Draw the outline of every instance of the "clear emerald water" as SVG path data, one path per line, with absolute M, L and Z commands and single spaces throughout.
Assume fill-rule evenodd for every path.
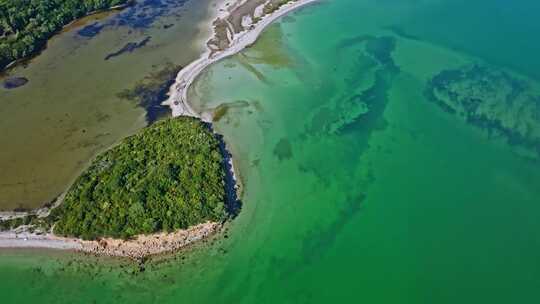
M 253 47 L 210 68 L 196 84 L 190 95 L 198 109 L 205 110 L 229 103 L 228 111 L 215 125 L 229 144 L 244 180 L 243 209 L 224 234 L 165 263 L 150 263 L 144 273 L 130 274 L 137 266 L 122 267 L 90 258 L 22 251 L 0 252 L 0 293 L 4 303 L 454 303 L 538 303 L 540 299 L 540 166 L 538 159 L 443 110 L 423 97 L 427 81 L 441 71 L 480 61 L 517 73 L 537 84 L 540 59 L 535 55 L 540 46 L 537 3 L 533 1 L 401 1 L 340 0 L 307 7 L 270 27 Z M 377 64 L 367 54 L 361 36 L 387 47 L 390 40 L 396 44 L 386 65 Z M 372 105 L 367 109 L 353 99 L 366 90 Z

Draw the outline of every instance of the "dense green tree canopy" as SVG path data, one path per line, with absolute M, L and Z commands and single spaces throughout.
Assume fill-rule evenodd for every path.
M 135 235 L 186 228 L 209 220 L 218 221 L 226 218 L 225 203 L 226 196 L 225 192 L 223 160 L 218 140 L 210 130 L 198 120 L 186 117 L 161 121 L 125 140 L 117 146 L 97 157 L 90 166 L 77 180 L 68 192 L 63 203 L 53 211 L 51 217 L 56 222 L 54 229 L 55 234 L 93 239 L 103 236 L 122 238 L 128 238 Z
M 39 51 L 45 46 L 46 42 L 51 36 L 65 25 L 74 20 L 94 11 L 105 9 L 118 5 L 126 3 L 128 0 L 0 0 L 0 70 L 11 62 L 31 55 Z

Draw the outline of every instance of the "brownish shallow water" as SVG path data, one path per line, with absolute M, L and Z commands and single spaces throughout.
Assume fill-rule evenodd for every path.
M 172 64 L 184 65 L 196 58 L 202 49 L 204 40 L 208 35 L 207 25 L 213 6 L 219 0 L 155 1 L 138 1 L 136 5 L 119 13 L 91 17 L 83 23 L 79 22 L 51 40 L 46 51 L 31 61 L 26 67 L 20 66 L 10 71 L 8 76 L 29 78 L 29 82 L 24 86 L 12 90 L 0 89 L 0 210 L 19 208 L 36 208 L 50 201 L 63 192 L 94 155 L 146 125 L 145 110 L 139 107 L 132 101 L 124 100 L 117 97 L 118 92 L 132 88 L 145 77 Z

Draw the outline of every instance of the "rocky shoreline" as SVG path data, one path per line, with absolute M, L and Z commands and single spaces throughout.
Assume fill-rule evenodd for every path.
M 77 241 L 81 246 L 80 251 L 102 256 L 123 257 L 127 257 L 136 260 L 140 260 L 149 256 L 166 253 L 173 252 L 206 238 L 220 230 L 221 224 L 214 222 L 208 222 L 185 229 L 170 233 L 165 232 L 148 235 L 140 235 L 132 240 L 124 240 L 108 238 L 103 238 L 96 241 Z
M 0 233 L 0 248 L 36 248 L 66 250 L 72 250 L 101 256 L 120 257 L 125 257 L 136 260 L 140 260 L 152 255 L 173 252 L 205 238 L 219 231 L 222 224 L 214 222 L 208 222 L 188 228 L 184 230 L 180 230 L 170 233 L 165 232 L 147 235 L 140 235 L 133 239 L 128 240 L 105 238 L 93 241 L 82 240 L 77 238 L 58 237 L 50 233 L 46 234 L 39 234 L 27 232 L 19 232 L 13 231 Z

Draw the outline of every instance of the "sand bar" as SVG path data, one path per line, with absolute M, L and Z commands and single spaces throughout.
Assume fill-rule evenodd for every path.
M 295 10 L 308 4 L 314 3 L 320 0 L 296 0 L 283 5 L 275 11 L 262 17 L 259 21 L 248 29 L 237 34 L 229 33 L 231 42 L 229 47 L 225 50 L 216 52 L 210 48 L 197 60 L 193 62 L 180 71 L 177 76 L 175 84 L 170 88 L 169 97 L 163 104 L 171 107 L 173 117 L 182 116 L 187 116 L 198 117 L 207 122 L 211 121 L 211 118 L 205 115 L 202 116 L 193 109 L 187 100 L 188 89 L 199 74 L 210 65 L 235 54 L 254 43 L 265 28 L 277 19 Z

